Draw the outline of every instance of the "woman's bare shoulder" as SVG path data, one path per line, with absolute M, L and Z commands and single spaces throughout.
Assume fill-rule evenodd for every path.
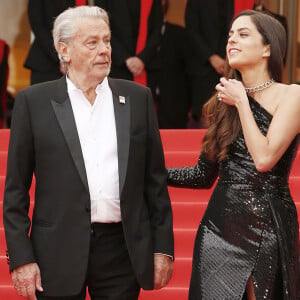
M 280 95 L 281 99 L 282 97 L 281 102 L 287 103 L 288 102 L 295 102 L 295 101 L 300 103 L 300 85 L 296 84 L 287 84 L 279 83 L 277 89 L 277 95 Z
M 288 111 L 292 114 L 296 114 L 294 113 L 300 114 L 300 85 L 294 84 L 285 84 L 281 83 L 276 85 L 276 90 L 274 90 L 277 105 L 276 111 L 279 112 L 279 111 L 284 113 L 285 115 Z
M 300 113 L 300 85 L 294 84 L 277 84 L 277 96 L 279 99 L 278 106 L 276 112 L 278 115 L 281 123 L 283 118 L 287 119 L 287 123 L 290 127 L 294 123 L 295 128 L 298 127 L 298 134 L 300 131 L 300 121 L 299 117 Z
M 287 91 L 293 94 L 295 94 L 296 97 L 297 95 L 300 96 L 300 85 L 296 84 L 292 84 L 286 85 L 283 84 L 283 86 L 286 86 Z

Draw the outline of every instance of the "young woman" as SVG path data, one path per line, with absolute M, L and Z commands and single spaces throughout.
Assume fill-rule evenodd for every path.
M 297 212 L 289 190 L 288 182 L 291 166 L 297 151 L 300 128 L 300 86 L 282 84 L 281 81 L 286 43 L 285 31 L 281 24 L 271 16 L 256 11 L 243 11 L 234 19 L 230 30 L 226 49 L 228 66 L 226 75 L 216 87 L 217 94 L 209 100 L 205 106 L 204 111 L 210 125 L 204 138 L 198 164 L 192 167 L 169 169 L 169 184 L 175 186 L 201 188 L 209 188 L 219 178 L 197 233 L 195 241 L 189 299 L 243 299 L 296 299 L 298 232 Z

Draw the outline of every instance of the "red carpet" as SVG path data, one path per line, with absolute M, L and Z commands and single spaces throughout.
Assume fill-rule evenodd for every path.
M 212 190 L 199 190 L 181 189 L 170 187 L 169 190 L 171 199 L 174 218 L 175 248 L 175 255 L 174 272 L 171 281 L 167 287 L 158 291 L 142 291 L 139 300 L 183 300 L 187 299 L 190 275 L 194 236 L 197 228 L 204 212 Z M 178 166 L 193 165 L 197 163 L 202 138 L 206 130 L 193 130 L 161 130 L 161 133 L 164 149 L 166 165 L 174 167 Z M 2 217 L 1 216 L 0 221 L 0 300 L 10 300 L 25 299 L 18 296 L 13 288 L 6 261 L 5 253 L 6 247 L 5 243 Z M 9 130 L 0 130 L 0 198 L 1 204 L 0 212 L 2 216 L 2 207 L 6 169 L 6 164 L 9 135 Z M 292 170 L 289 182 L 290 182 L 291 192 L 295 201 L 299 216 L 300 210 L 300 152 L 299 150 Z M 33 202 L 34 190 L 32 187 L 30 193 Z M 32 205 L 29 213 L 32 214 Z

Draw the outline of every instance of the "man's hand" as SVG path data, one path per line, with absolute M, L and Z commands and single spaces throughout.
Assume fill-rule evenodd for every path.
M 225 61 L 223 58 L 216 54 L 215 54 L 211 56 L 210 55 L 209 61 L 212 66 L 216 71 L 218 73 L 221 75 L 224 75 Z
M 26 297 L 29 300 L 37 300 L 36 295 L 36 290 L 42 292 L 43 290 L 41 283 L 41 279 L 39 267 L 38 267 L 37 263 L 30 263 L 21 266 L 13 270 L 12 275 L 12 280 L 15 288 L 20 296 Z
M 171 278 L 173 271 L 173 263 L 172 258 L 168 256 L 163 254 L 154 254 L 154 289 L 160 289 L 167 285 L 169 281 Z
M 136 57 L 130 57 L 126 59 L 126 65 L 129 70 L 133 75 L 133 76 L 137 76 L 141 75 L 141 74 L 144 69 L 144 64 L 142 60 L 138 57 L 134 56 Z

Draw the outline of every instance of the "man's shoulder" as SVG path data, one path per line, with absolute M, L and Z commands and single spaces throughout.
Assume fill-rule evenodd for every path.
M 54 100 L 59 102 L 63 102 L 66 98 L 68 94 L 67 93 L 67 87 L 65 77 L 62 77 L 61 79 L 39 83 L 30 86 L 23 89 L 18 92 L 16 99 L 25 97 L 30 104 L 36 105 L 37 103 L 43 104 L 47 103 L 50 101 Z
M 108 80 L 110 87 L 114 90 L 118 91 L 119 93 L 131 91 L 142 92 L 142 91 L 145 92 L 148 88 L 140 84 L 133 81 L 122 79 L 113 78 L 109 77 Z
M 65 80 L 62 78 L 60 79 L 54 80 L 40 83 L 34 84 L 21 90 L 22 91 L 26 93 L 32 93 L 45 91 L 50 90 L 56 90 L 59 85 L 63 85 L 64 84 L 63 80 Z

